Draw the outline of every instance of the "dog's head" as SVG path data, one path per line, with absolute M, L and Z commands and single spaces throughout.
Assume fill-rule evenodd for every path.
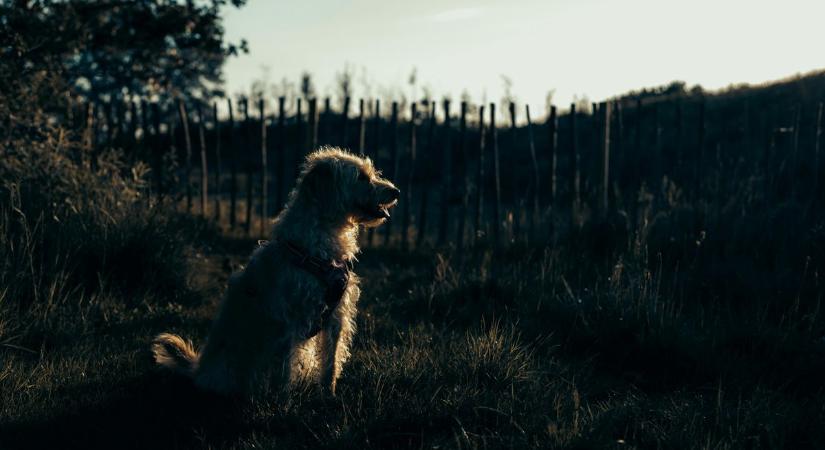
M 391 182 L 381 177 L 381 173 L 375 169 L 370 159 L 359 157 L 336 148 L 324 148 L 308 155 L 298 180 L 298 186 L 295 192 L 303 200 L 312 202 L 318 206 L 323 214 L 335 220 L 343 220 L 367 226 L 378 226 L 390 217 L 389 210 L 397 204 L 401 192 Z

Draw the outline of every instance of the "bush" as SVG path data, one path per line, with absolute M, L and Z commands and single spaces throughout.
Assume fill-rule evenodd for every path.
M 180 298 L 186 294 L 190 233 L 205 229 L 197 220 L 177 215 L 164 205 L 151 203 L 147 197 L 146 180 L 149 172 L 143 163 L 127 164 L 123 155 L 115 150 L 105 151 L 92 160 L 71 137 L 71 132 L 61 128 L 50 128 L 40 134 L 8 139 L 3 145 L 4 156 L 0 161 L 0 283 L 4 287 L 0 292 L 0 342 L 8 340 L 25 323 L 29 330 L 55 318 L 55 310 L 67 308 L 73 311 L 112 301 L 128 304 L 150 296 L 161 301 Z

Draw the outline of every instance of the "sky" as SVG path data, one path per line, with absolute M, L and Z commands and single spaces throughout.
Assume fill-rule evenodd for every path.
M 505 92 L 505 77 L 510 80 L 512 96 L 544 114 L 548 92 L 553 91 L 553 104 L 565 105 L 582 96 L 596 102 L 630 90 L 681 80 L 713 90 L 737 83 L 759 83 L 825 67 L 825 0 L 475 0 L 422 0 L 414 1 L 376 0 L 311 0 L 291 1 L 251 0 L 239 10 L 229 6 L 223 15 L 227 41 L 248 40 L 250 53 L 229 59 L 224 70 L 228 93 L 248 92 L 253 81 L 265 79 L 277 84 L 284 78 L 297 84 L 303 71 L 311 72 L 319 96 L 334 95 L 336 74 L 348 67 L 355 73 L 355 97 L 422 96 L 425 88 L 438 100 L 446 96 L 458 100 L 466 92 L 474 102 L 500 101 Z M 407 82 L 414 68 L 418 76 L 415 89 Z

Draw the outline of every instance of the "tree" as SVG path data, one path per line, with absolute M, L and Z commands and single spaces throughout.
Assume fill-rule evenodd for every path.
M 304 98 L 309 99 L 315 97 L 315 89 L 310 72 L 304 71 L 301 75 L 301 93 Z
M 547 93 L 545 97 L 545 111 L 548 116 L 550 115 L 551 109 L 553 105 L 553 99 L 555 95 L 555 89 L 550 89 Z
M 255 99 L 264 97 L 270 89 L 271 85 L 270 79 L 271 70 L 269 66 L 263 65 L 261 68 L 261 76 L 253 81 L 250 86 L 249 97 Z M 242 94 L 237 97 L 242 97 L 246 95 Z
M 106 100 L 137 95 L 160 97 L 175 95 L 204 98 L 221 93 L 222 66 L 227 56 L 248 51 L 246 41 L 226 45 L 220 10 L 229 3 L 240 8 L 246 0 L 177 1 L 173 0 L 95 1 L 85 0 L 38 0 L 0 3 L 0 48 L 3 53 L 0 64 L 17 72 L 17 76 L 24 77 L 42 70 L 57 70 L 69 89 L 76 95 L 94 100 Z
M 336 82 L 337 92 L 342 110 L 343 113 L 349 113 L 343 110 L 349 106 L 346 102 L 352 95 L 353 91 L 353 87 L 354 69 L 348 64 L 345 65 L 342 71 L 336 74 Z

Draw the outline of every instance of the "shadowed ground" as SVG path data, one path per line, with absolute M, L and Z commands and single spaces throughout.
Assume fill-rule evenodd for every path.
M 696 305 L 673 307 L 675 285 L 633 275 L 628 261 L 619 281 L 605 282 L 594 250 L 572 244 L 553 249 L 517 247 L 503 252 L 476 250 L 460 254 L 366 249 L 357 268 L 365 281 L 353 358 L 346 368 L 337 398 L 325 398 L 315 386 L 298 386 L 290 393 L 267 392 L 251 401 L 220 398 L 195 391 L 187 380 L 155 370 L 148 350 L 151 336 L 170 329 L 199 343 L 205 338 L 219 295 L 231 270 L 244 262 L 255 241 L 215 235 L 189 256 L 186 289 L 158 300 L 149 293 L 119 301 L 115 295 L 88 309 L 64 311 L 53 326 L 30 330 L 12 346 L 0 347 L 3 355 L 1 448 L 201 448 L 206 447 L 351 448 L 412 447 L 482 448 L 727 447 L 766 448 L 815 447 L 824 440 L 817 425 L 822 417 L 820 380 L 825 372 L 825 349 L 799 333 L 750 316 L 735 317 L 718 308 L 702 322 Z M 590 255 L 583 265 L 574 255 Z

